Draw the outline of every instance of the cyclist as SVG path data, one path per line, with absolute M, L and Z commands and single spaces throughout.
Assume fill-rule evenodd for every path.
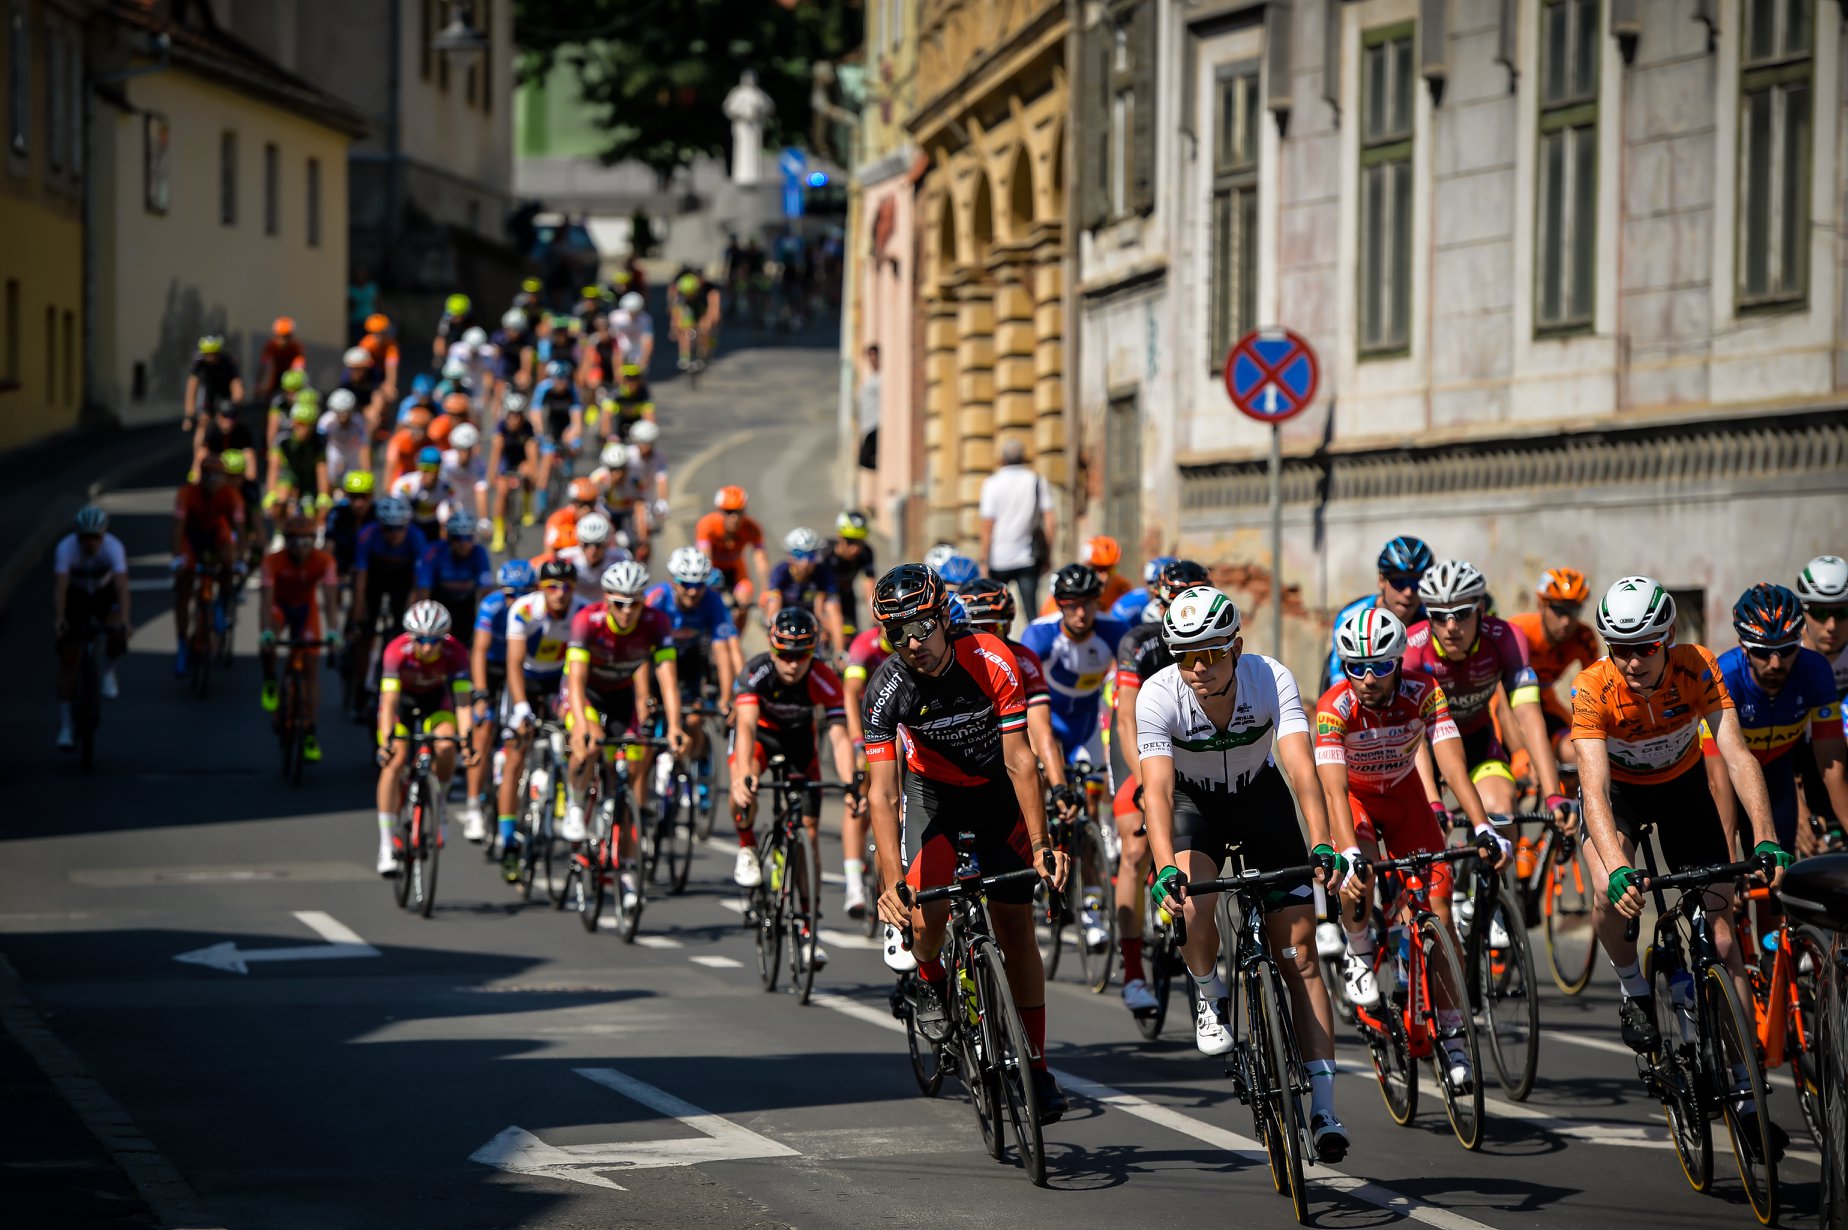
M 505 551 L 509 498 L 516 493 L 521 496 L 520 524 L 529 526 L 535 523 L 530 511 L 531 495 L 539 473 L 541 456 L 535 415 L 527 409 L 524 396 L 510 393 L 503 403 L 504 412 L 489 447 L 488 468 L 492 483 L 493 551 Z
M 949 910 L 945 901 L 914 909 L 913 892 L 946 884 L 955 875 L 957 833 L 973 832 L 981 871 L 988 876 L 1034 867 L 1055 890 L 1064 887 L 1068 859 L 1050 841 L 1036 759 L 1026 736 L 1026 702 L 1016 658 L 995 636 L 949 625 L 948 590 L 930 567 L 907 562 L 888 571 L 875 586 L 871 612 L 894 649 L 868 680 L 864 720 L 869 779 L 867 796 L 882 886 L 878 913 L 890 927 L 913 929 L 918 988 L 916 1024 L 927 1037 L 940 1041 L 947 1034 L 946 969 L 941 958 Z M 1043 1056 L 1047 1026 L 1044 969 L 1035 936 L 1031 884 L 1006 884 L 989 892 L 988 912 L 1029 1045 L 1031 1070 L 1044 1123 L 1061 1118 L 1068 1106 Z M 902 788 L 907 826 L 921 832 L 918 855 L 903 869 L 899 813 Z M 906 767 L 901 788 L 899 757 Z
M 418 561 L 415 585 L 422 595 L 438 602 L 448 610 L 455 626 L 471 626 L 475 618 L 480 597 L 493 585 L 494 571 L 488 552 L 477 541 L 477 524 L 473 516 L 464 509 L 452 509 L 444 526 L 444 538 L 431 543 Z
M 353 567 L 354 589 L 351 610 L 352 650 L 347 662 L 362 675 L 370 668 L 373 637 L 380 618 L 389 611 L 394 620 L 401 620 L 410 605 L 418 564 L 430 546 L 422 532 L 411 524 L 412 506 L 400 497 L 388 496 L 376 503 L 376 522 L 363 528 L 358 535 Z M 363 722 L 364 713 L 354 716 Z
M 789 557 L 772 567 L 762 600 L 763 616 L 768 626 L 781 609 L 805 609 L 816 615 L 823 629 L 823 647 L 830 653 L 841 653 L 847 645 L 842 633 L 842 615 L 837 582 L 833 573 L 822 560 L 822 543 L 818 534 L 806 527 L 799 527 L 787 533 L 784 542 Z
M 99 685 L 102 698 L 115 699 L 120 694 L 114 665 L 125 653 L 132 626 L 130 590 L 126 552 L 120 539 L 108 531 L 107 512 L 92 503 L 79 509 L 70 532 L 57 543 L 53 557 L 52 605 L 59 664 L 56 687 L 60 714 L 58 750 L 71 750 L 75 745 L 72 716 L 78 662 L 85 640 L 101 628 L 105 630 L 105 663 Z
M 443 475 L 443 451 L 434 444 L 425 444 L 416 454 L 415 468 L 395 479 L 391 484 L 390 495 L 406 500 L 413 510 L 413 524 L 429 539 L 434 541 L 439 535 L 444 507 L 454 502 L 455 492 Z
M 268 398 L 262 438 L 267 441 L 274 441 L 285 431 L 288 415 L 297 397 L 307 386 L 305 371 L 292 369 L 283 373 L 276 391 Z M 223 414 L 235 419 L 237 407 L 226 399 L 214 406 L 214 414 Z
M 641 293 L 629 291 L 622 294 L 617 304 L 617 311 L 610 316 L 610 327 L 620 354 L 620 362 L 625 366 L 632 365 L 645 372 L 651 363 L 654 347 L 654 331 L 652 318 Z
M 385 450 L 385 471 L 387 484 L 392 484 L 416 468 L 422 449 L 438 447 L 429 433 L 437 413 L 432 409 L 421 406 L 411 406 L 403 415 L 396 430 L 389 437 Z
M 354 471 L 371 471 L 371 429 L 364 417 L 356 413 L 358 402 L 350 389 L 336 389 L 327 397 L 327 408 L 318 421 L 318 429 L 325 442 L 327 474 L 330 487 L 340 488 L 347 473 Z
M 365 406 L 368 419 L 382 421 L 387 401 L 380 374 L 371 352 L 363 346 L 354 346 L 342 355 L 343 372 L 337 386 L 353 392 L 359 403 Z
M 370 370 L 376 374 L 376 380 L 382 401 L 396 396 L 400 354 L 389 317 L 375 312 L 365 320 L 365 336 L 358 342 L 358 348 L 365 350 L 371 358 Z
M 719 489 L 714 498 L 715 510 L 702 515 L 695 528 L 695 545 L 712 560 L 715 567 L 723 574 L 735 608 L 748 608 L 753 602 L 753 576 L 759 591 L 765 587 L 768 562 L 763 532 L 758 523 L 745 513 L 749 497 L 742 487 L 729 485 Z M 751 564 L 748 577 L 745 564 L 747 553 Z
M 604 463 L 592 473 L 592 485 L 604 505 L 604 510 L 616 527 L 618 541 L 629 546 L 637 558 L 645 562 L 650 552 L 648 507 L 642 500 L 628 470 L 629 456 L 627 446 L 613 439 L 605 448 L 600 460 Z
M 412 380 L 408 394 L 400 401 L 390 416 L 391 425 L 401 425 L 407 422 L 412 411 L 422 409 L 433 415 L 439 410 L 436 395 L 436 378 L 431 372 L 420 372 Z
M 1185 882 L 1216 876 L 1235 848 L 1247 867 L 1264 873 L 1315 863 L 1314 879 L 1332 886 L 1348 865 L 1331 843 L 1351 849 L 1354 835 L 1345 828 L 1330 829 L 1296 681 L 1281 662 L 1243 649 L 1240 613 L 1227 594 L 1200 585 L 1177 594 L 1163 615 L 1163 638 L 1176 661 L 1142 684 L 1137 695 L 1138 753 L 1149 847 L 1158 871 L 1153 890 L 1157 903 L 1184 912 L 1188 934 L 1182 955 L 1197 989 L 1196 1046 L 1205 1055 L 1225 1055 L 1235 1046 L 1227 1013 L 1229 990 L 1216 968 L 1220 943 L 1214 908 L 1186 898 Z M 1344 1157 L 1350 1141 L 1334 1106 L 1333 1012 L 1321 978 L 1314 938 L 1312 879 L 1305 875 L 1300 882 L 1269 889 L 1268 939 L 1289 990 L 1295 1028 L 1311 1081 L 1313 1142 L 1320 1159 L 1331 1163 Z M 1308 848 L 1294 818 L 1291 786 L 1308 831 Z
M 263 680 L 259 700 L 264 711 L 274 715 L 279 707 L 275 643 L 280 638 L 320 641 L 324 628 L 331 629 L 339 607 L 338 575 L 332 554 L 316 546 L 317 524 L 309 517 L 300 514 L 290 517 L 282 528 L 284 547 L 265 556 L 261 576 L 261 610 L 267 614 L 260 637 L 259 656 Z M 320 699 L 319 673 L 320 649 L 295 650 L 308 655 L 309 667 L 304 676 L 307 722 L 302 744 L 303 760 L 316 763 L 321 758 L 315 721 Z M 328 634 L 329 645 L 338 652 L 339 634 L 335 629 Z
M 467 331 L 475 326 L 472 301 L 466 294 L 454 293 L 445 298 L 444 313 L 438 323 L 432 344 L 432 352 L 438 360 L 444 359 L 451 344 L 459 341 Z
M 558 716 L 573 616 L 584 607 L 576 592 L 577 569 L 567 561 L 551 560 L 534 572 L 530 564 L 515 560 L 503 569 L 517 565 L 524 570 L 515 580 L 534 575 L 536 590 L 509 600 L 505 607 L 505 722 L 498 819 L 503 849 L 503 872 L 517 879 L 518 861 L 512 842 L 518 802 L 518 786 L 535 724 Z
M 1402 671 L 1408 636 L 1404 624 L 1388 609 L 1377 607 L 1351 610 L 1336 632 L 1345 677 L 1325 692 L 1316 705 L 1315 762 L 1333 828 L 1354 833 L 1357 849 L 1344 850 L 1347 859 L 1393 857 L 1444 849 L 1451 816 L 1427 791 L 1419 764 L 1432 759 L 1452 788 L 1479 844 L 1493 848 L 1499 866 L 1507 858 L 1512 846 L 1496 832 L 1466 771 L 1464 744 L 1441 686 L 1431 677 Z M 1342 925 L 1348 937 L 1344 971 L 1348 999 L 1362 1007 L 1379 1003 L 1380 994 L 1372 972 L 1375 947 L 1371 928 L 1342 911 Z M 1452 909 L 1453 865 L 1434 862 L 1429 871 L 1431 908 L 1458 943 Z M 1474 1077 L 1465 1042 L 1460 1037 L 1446 1041 L 1445 1078 L 1455 1090 L 1466 1090 Z M 1439 1028 L 1449 1030 L 1461 1027 L 1460 988 L 1434 986 Z M 1344 884 L 1344 900 L 1351 903 L 1366 899 L 1358 882 Z
M 208 456 L 219 456 L 232 450 L 243 454 L 245 462 L 244 476 L 248 488 L 244 491 L 247 507 L 255 508 L 260 495 L 255 486 L 257 456 L 254 436 L 250 429 L 238 416 L 237 406 L 227 399 L 214 403 L 210 416 L 202 420 L 195 436 L 193 470 Z M 273 433 L 267 438 L 275 439 L 277 434 Z
M 1344 606 L 1336 615 L 1335 627 L 1354 610 L 1384 606 L 1409 628 L 1426 617 L 1418 592 L 1419 582 L 1434 563 L 1433 553 L 1421 539 L 1408 535 L 1399 535 L 1384 545 L 1377 559 L 1378 587 L 1375 593 L 1366 595 Z M 1321 683 L 1324 691 L 1344 677 L 1339 656 L 1332 644 Z
M 489 337 L 495 354 L 490 392 L 490 397 L 503 397 L 515 384 L 523 387 L 530 384 L 530 365 L 534 339 L 526 313 L 518 307 L 512 307 L 501 317 L 499 329 Z
M 679 349 L 678 368 L 686 372 L 695 362 L 704 365 L 714 345 L 720 313 L 720 296 L 717 286 L 708 281 L 701 271 L 684 265 L 672 284 L 670 298 L 675 324 L 675 337 Z
M 1838 700 L 1848 701 L 1848 561 L 1837 555 L 1822 555 L 1810 560 L 1796 580 L 1794 590 L 1805 606 L 1804 645 L 1822 654 L 1831 663 Z M 1807 806 L 1837 832 L 1848 822 L 1848 815 L 1832 809 L 1808 739 L 1798 746 L 1796 768 Z
M 567 811 L 560 834 L 570 843 L 585 839 L 585 801 L 592 773 L 604 754 L 598 743 L 610 728 L 633 733 L 643 728 L 657 695 L 666 720 L 667 738 L 676 756 L 684 751 L 687 736 L 681 726 L 672 626 L 665 615 L 642 604 L 649 574 L 643 565 L 627 560 L 611 565 L 601 578 L 602 602 L 582 608 L 572 617 L 566 660 L 567 727 L 575 733 L 567 781 Z M 632 830 L 626 825 L 618 846 L 622 908 L 633 909 L 637 891 Z M 646 815 L 650 757 L 630 755 L 629 762 L 636 807 Z
M 303 389 L 290 413 L 290 430 L 272 443 L 269 460 L 269 489 L 264 498 L 264 511 L 272 516 L 285 517 L 299 507 L 300 511 L 325 512 L 332 502 L 327 461 L 327 440 L 317 431 L 321 412 L 317 397 L 311 398 L 312 390 Z
M 448 610 L 428 600 L 416 603 L 403 615 L 403 632 L 385 646 L 382 662 L 376 730 L 380 771 L 376 798 L 380 845 L 377 872 L 387 877 L 398 873 L 399 856 L 394 831 L 410 755 L 410 730 L 459 739 L 434 745 L 435 790 L 430 803 L 435 816 L 436 838 L 440 845 L 446 820 L 446 800 L 458 759 L 458 748 L 469 747 L 473 713 L 467 702 L 471 688 L 468 651 L 450 634 L 452 625 Z
M 705 750 L 705 723 L 690 712 L 710 685 L 716 685 L 716 694 L 727 707 L 742 664 L 738 631 L 724 600 L 707 584 L 712 564 L 695 546 L 676 549 L 667 562 L 670 580 L 659 583 L 645 594 L 645 603 L 669 619 L 676 651 L 676 674 L 688 738 L 687 758 L 698 761 Z M 699 782 L 702 807 L 709 792 L 709 782 Z
M 1654 825 L 1668 871 L 1729 862 L 1727 842 L 1700 755 L 1698 731 L 1704 718 L 1751 825 L 1755 855 L 1770 855 L 1777 865 L 1774 882 L 1791 860 L 1778 844 L 1763 772 L 1745 741 L 1719 665 L 1706 646 L 1675 644 L 1676 603 L 1651 577 L 1631 576 L 1615 581 L 1596 607 L 1595 624 L 1610 651 L 1577 677 L 1572 734 L 1578 750 L 1581 796 L 1588 839 L 1584 847 L 1594 883 L 1608 883 L 1604 899 L 1594 901 L 1599 938 L 1621 984 L 1620 1025 L 1624 1042 L 1641 1055 L 1660 1046 L 1650 985 L 1638 962 L 1635 941 L 1625 937 L 1625 920 L 1640 916 L 1644 903 L 1634 862 L 1636 846 Z M 1732 974 L 1742 1002 L 1750 1002 L 1750 989 L 1734 932 L 1731 884 L 1717 884 L 1704 891 L 1716 947 Z
M 1489 812 L 1511 813 L 1518 797 L 1508 754 L 1496 734 L 1491 709 L 1498 688 L 1504 691 L 1530 756 L 1547 811 L 1563 822 L 1569 814 L 1539 701 L 1540 684 L 1528 660 L 1526 641 L 1516 629 L 1486 611 L 1487 581 L 1469 562 L 1448 560 L 1433 564 L 1417 585 L 1429 619 L 1410 627 L 1402 668 L 1409 674 L 1426 674 L 1440 683 L 1462 740 L 1469 779 Z M 1453 792 L 1462 798 L 1456 782 L 1446 779 Z
M 1576 568 L 1560 567 L 1544 572 L 1536 588 L 1539 610 L 1512 615 L 1506 621 L 1522 633 L 1537 680 L 1544 724 L 1562 772 L 1574 765 L 1576 753 L 1569 735 L 1572 714 L 1557 693 L 1556 684 L 1575 663 L 1582 669 L 1600 657 L 1594 631 L 1579 618 L 1589 594 L 1586 576 Z
M 452 490 L 451 509 L 459 505 L 467 508 L 478 521 L 486 522 L 488 517 L 487 468 L 486 457 L 480 446 L 480 431 L 470 421 L 456 423 L 449 437 L 449 447 L 443 451 L 442 477 Z
M 233 451 L 207 458 L 199 465 L 200 478 L 178 489 L 172 521 L 171 543 L 174 584 L 174 615 L 177 645 L 173 674 L 183 678 L 191 668 L 188 655 L 192 624 L 190 617 L 194 572 L 199 563 L 210 561 L 219 565 L 222 584 L 243 564 L 239 557 L 239 543 L 246 530 L 246 510 L 231 473 L 233 466 L 241 472 L 244 460 L 242 452 Z
M 369 470 L 351 470 L 342 479 L 343 494 L 328 511 L 322 529 L 322 543 L 334 556 L 336 568 L 343 589 L 350 587 L 359 533 L 377 519 L 374 505 L 375 477 Z
M 241 403 L 245 400 L 246 389 L 235 358 L 224 350 L 224 337 L 212 334 L 199 338 L 196 354 L 189 369 L 184 394 L 182 425 L 184 431 L 191 432 L 207 406 L 214 406 L 223 401 Z
M 834 536 L 828 545 L 824 563 L 836 578 L 841 609 L 843 638 L 850 643 L 861 629 L 860 614 L 862 603 L 870 606 L 872 586 L 877 575 L 874 551 L 869 540 L 869 523 L 865 512 L 849 508 L 837 516 Z
M 573 545 L 561 548 L 555 554 L 557 558 L 571 561 L 577 569 L 576 585 L 578 595 L 585 606 L 602 601 L 606 593 L 601 586 L 601 578 L 609 567 L 633 559 L 626 549 L 612 544 L 614 532 L 609 519 L 601 513 L 593 512 L 580 518 L 575 527 L 576 541 Z
M 484 595 L 477 609 L 471 651 L 471 677 L 476 695 L 476 755 L 485 760 L 489 749 L 485 746 L 496 728 L 503 728 L 503 741 L 511 736 L 506 727 L 510 704 L 507 681 L 508 631 L 512 604 L 538 587 L 538 573 L 526 560 L 516 559 L 504 562 L 496 572 L 495 587 Z M 502 810 L 502 819 L 508 821 L 501 833 L 503 853 L 511 853 L 513 812 L 510 807 Z M 486 806 L 485 797 L 478 796 L 478 805 Z M 490 719 L 498 714 L 499 723 Z
M 1088 540 L 1085 545 L 1081 562 L 1088 566 L 1099 576 L 1101 587 L 1096 603 L 1100 614 L 1112 609 L 1116 603 L 1130 592 L 1131 584 L 1114 570 L 1121 559 L 1121 547 L 1115 538 L 1107 535 L 1099 535 Z M 1049 594 L 1040 611 L 1041 616 L 1057 614 L 1058 609 L 1057 600 Z
M 658 443 L 660 428 L 651 420 L 645 419 L 633 424 L 628 433 L 628 477 L 637 498 L 647 503 L 651 529 L 657 528 L 667 515 L 670 500 L 668 466 Z
M 805 881 L 818 896 L 821 882 L 820 834 L 821 776 L 818 736 L 825 732 L 838 776 L 850 786 L 844 800 L 844 816 L 863 822 L 865 803 L 859 798 L 853 753 L 844 724 L 844 697 L 840 680 L 827 664 L 816 659 L 822 628 L 810 611 L 792 606 L 776 614 L 769 626 L 769 650 L 748 660 L 733 697 L 734 722 L 730 758 L 730 803 L 740 845 L 733 880 L 744 888 L 762 884 L 762 873 L 756 850 L 755 824 L 758 788 L 768 760 L 777 755 L 785 756 L 791 772 L 804 775 L 812 785 L 805 793 L 803 816 L 812 857 Z M 818 941 L 814 947 L 814 965 L 819 970 L 828 958 Z M 821 917 L 820 901 L 806 902 L 817 925 Z
M 257 398 L 265 401 L 272 397 L 280 386 L 281 376 L 287 371 L 297 369 L 305 360 L 305 352 L 295 333 L 294 320 L 283 315 L 274 321 L 271 336 L 265 343 L 260 353 L 259 362 Z
M 1020 639 L 1044 664 L 1052 696 L 1053 724 L 1065 759 L 1106 767 L 1098 718 L 1103 687 L 1127 628 L 1121 623 L 1098 616 L 1098 600 L 1103 590 L 1103 580 L 1089 565 L 1073 563 L 1060 568 L 1053 578 L 1051 589 L 1057 612 L 1032 620 Z
M 646 422 L 653 422 L 656 411 L 642 368 L 633 364 L 625 364 L 620 368 L 613 399 L 616 433 L 624 439 L 630 439 L 635 428 Z
M 1152 558 L 1143 567 L 1143 585 L 1129 591 L 1115 601 L 1107 613 L 1110 617 L 1133 627 L 1142 617 L 1153 596 L 1153 589 L 1163 568 L 1176 561 L 1178 557 L 1165 555 Z
M 579 477 L 571 480 L 566 489 L 569 503 L 553 512 L 546 519 L 543 535 L 545 549 L 554 552 L 577 543 L 577 523 L 581 518 L 593 513 L 608 515 L 593 477 Z
M 547 364 L 546 375 L 535 388 L 531 398 L 540 431 L 540 462 L 535 482 L 540 514 L 544 515 L 547 490 L 553 469 L 562 463 L 568 471 L 583 432 L 583 405 L 572 377 L 572 368 L 570 362 L 556 359 Z
M 1138 801 L 1136 703 L 1139 688 L 1174 661 L 1164 638 L 1161 618 L 1168 602 L 1185 590 L 1210 584 L 1206 569 L 1194 561 L 1172 560 L 1152 582 L 1153 597 L 1137 612 L 1137 622 L 1128 628 L 1119 643 L 1111 705 L 1115 742 L 1127 770 L 1112 802 L 1113 819 L 1122 849 L 1115 882 L 1115 905 L 1124 975 L 1122 997 L 1125 1007 L 1135 1016 L 1157 1011 L 1159 1004 L 1146 982 L 1142 950 L 1143 920 L 1142 891 L 1149 869 L 1147 838 Z

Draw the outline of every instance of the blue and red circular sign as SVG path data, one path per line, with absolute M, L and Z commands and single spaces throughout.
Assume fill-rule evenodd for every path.
M 1303 337 L 1286 328 L 1257 329 L 1241 337 L 1228 354 L 1224 370 L 1226 389 L 1236 408 L 1251 419 L 1272 424 L 1280 423 L 1304 411 L 1312 401 L 1319 386 L 1319 364 L 1313 349 Z

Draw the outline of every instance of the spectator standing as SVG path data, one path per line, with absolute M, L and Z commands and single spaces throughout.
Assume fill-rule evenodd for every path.
M 1001 453 L 1002 466 L 984 480 L 978 501 L 981 524 L 980 556 L 993 580 L 1015 584 L 1023 611 L 1037 610 L 1037 587 L 1049 560 L 1057 523 L 1050 485 L 1027 464 L 1025 445 L 1016 438 L 1003 442 Z

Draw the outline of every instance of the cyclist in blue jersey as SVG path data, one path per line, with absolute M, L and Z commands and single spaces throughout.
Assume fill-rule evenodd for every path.
M 376 488 L 375 474 L 368 470 L 349 470 L 342 478 L 343 496 L 329 510 L 324 521 L 323 544 L 334 556 L 337 574 L 341 577 L 343 589 L 350 584 L 360 533 L 375 521 L 374 499 Z
M 477 760 L 483 767 L 491 764 L 492 739 L 504 720 L 502 697 L 506 674 L 506 639 L 509 611 L 514 600 L 537 587 L 537 572 L 530 563 L 522 559 L 513 559 L 500 566 L 495 578 L 496 587 L 483 595 L 476 614 L 471 652 L 471 675 L 474 687 L 475 718 L 470 731 L 475 736 Z M 471 772 L 471 812 L 490 806 L 485 775 L 478 781 Z
M 1338 630 L 1351 613 L 1384 605 L 1409 628 L 1427 618 L 1418 593 L 1418 583 L 1434 563 L 1433 553 L 1421 539 L 1406 534 L 1391 539 L 1382 549 L 1377 560 L 1379 578 L 1377 591 L 1348 603 L 1336 615 L 1333 626 Z M 1331 648 L 1321 683 L 1321 691 L 1325 692 L 1344 677 L 1339 656 L 1333 646 L 1331 632 Z
M 1132 627 L 1141 621 L 1152 597 L 1152 589 L 1160 575 L 1162 568 L 1178 559 L 1174 556 L 1157 556 L 1146 562 L 1143 571 L 1143 585 L 1127 592 L 1115 602 L 1107 613 L 1109 617 Z
M 363 678 L 372 665 L 376 628 L 382 617 L 394 631 L 415 597 L 417 563 L 428 549 L 428 540 L 411 522 L 413 512 L 408 501 L 391 495 L 376 501 L 376 521 L 360 530 L 354 550 L 353 591 L 347 674 L 357 673 Z M 370 721 L 370 703 L 356 706 L 355 720 Z
M 654 585 L 645 595 L 644 603 L 668 616 L 676 651 L 677 681 L 682 700 L 683 724 L 688 736 L 686 756 L 690 762 L 698 762 L 704 753 L 705 725 L 690 709 L 702 699 L 708 684 L 716 684 L 718 704 L 727 706 L 742 665 L 741 640 L 722 591 L 708 583 L 713 570 L 710 559 L 695 546 L 677 548 L 667 563 L 671 580 Z M 710 783 L 701 780 L 702 805 Z
M 476 522 L 472 514 L 460 509 L 453 511 L 444 525 L 446 539 L 428 547 L 419 562 L 416 575 L 417 588 L 449 610 L 454 626 L 465 627 L 474 623 L 480 595 L 493 584 L 494 571 L 488 552 L 476 540 Z
M 1060 568 L 1053 578 L 1051 590 L 1058 612 L 1032 620 L 1020 639 L 1042 662 L 1050 691 L 1053 726 L 1066 761 L 1082 760 L 1100 766 L 1109 764 L 1103 748 L 1099 718 L 1104 684 L 1114 664 L 1121 639 L 1129 629 L 1121 622 L 1098 616 L 1096 602 L 1103 589 L 1103 579 L 1088 565 L 1073 563 Z
M 584 407 L 575 384 L 572 363 L 555 358 L 545 367 L 546 375 L 533 389 L 530 405 L 537 418 L 540 432 L 540 467 L 536 482 L 541 520 L 549 510 L 544 503 L 553 468 L 560 463 L 561 455 L 568 472 L 571 458 L 576 455 L 582 434 Z

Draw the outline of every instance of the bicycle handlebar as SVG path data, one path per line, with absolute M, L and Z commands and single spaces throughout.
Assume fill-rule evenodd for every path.
M 908 888 L 904 891 L 911 896 L 913 905 L 924 905 L 935 901 L 967 896 L 978 890 L 984 894 L 992 887 L 1044 878 L 1044 874 L 1037 868 L 1024 868 L 965 881 L 955 881 L 938 887 L 912 892 Z
M 1636 882 L 1639 892 L 1648 891 L 1686 890 L 1703 887 L 1716 882 L 1758 873 L 1769 876 L 1775 867 L 1775 860 L 1769 855 L 1759 855 L 1737 862 L 1687 869 L 1672 874 L 1651 876 L 1639 873 Z M 1640 933 L 1641 915 L 1627 919 L 1625 934 L 1626 942 L 1634 942 Z
M 1416 852 L 1397 859 L 1372 861 L 1370 865 L 1373 872 L 1392 872 L 1406 870 L 1423 871 L 1438 861 L 1459 862 L 1467 859 L 1483 857 L 1483 851 L 1475 844 L 1449 847 L 1442 851 Z
M 1267 872 L 1247 871 L 1233 875 L 1186 882 L 1182 887 L 1186 896 L 1200 895 L 1205 896 L 1223 892 L 1267 887 L 1290 880 L 1299 880 L 1306 876 L 1313 878 L 1317 867 L 1314 863 Z M 1186 927 L 1183 914 L 1178 908 L 1168 909 L 1170 922 L 1177 944 L 1186 944 Z

